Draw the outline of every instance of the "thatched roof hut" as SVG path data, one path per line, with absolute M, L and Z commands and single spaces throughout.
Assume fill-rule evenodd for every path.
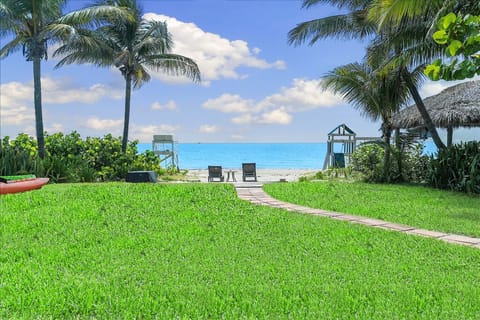
M 451 145 L 452 142 L 453 128 L 480 126 L 480 81 L 471 81 L 458 84 L 445 89 L 437 95 L 428 97 L 423 100 L 432 120 L 436 127 L 447 128 L 448 135 L 447 140 L 447 145 Z M 424 122 L 415 104 L 400 111 L 392 117 L 392 121 L 395 128 L 407 128 L 424 127 Z

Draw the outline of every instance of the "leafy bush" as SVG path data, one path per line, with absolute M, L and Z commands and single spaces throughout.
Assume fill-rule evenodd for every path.
M 419 143 L 411 144 L 404 150 L 400 150 L 392 146 L 388 146 L 382 143 L 365 143 L 356 148 L 352 156 L 352 166 L 354 171 L 361 172 L 364 176 L 364 180 L 368 182 L 413 182 L 417 183 L 426 182 L 429 170 L 429 157 L 423 154 L 423 145 Z M 388 177 L 385 176 L 384 161 L 385 148 L 390 148 L 391 154 L 389 164 Z
M 431 160 L 429 156 L 423 154 L 424 148 L 423 144 L 418 143 L 410 147 L 408 151 L 399 154 L 394 156 L 398 163 L 399 156 L 402 164 L 400 165 L 402 178 L 403 180 L 408 182 L 423 183 L 427 181 L 428 179 L 430 168 L 430 162 Z M 396 151 L 397 153 L 400 151 Z
M 37 172 L 37 165 L 40 160 L 37 155 L 37 147 L 34 139 L 25 134 L 19 134 L 16 140 L 10 141 L 10 138 L 7 136 L 0 140 L 0 175 L 19 175 Z
M 436 160 L 432 156 L 431 165 L 431 172 L 429 182 L 432 186 L 442 189 L 447 189 L 470 193 L 480 193 L 480 141 L 472 141 L 470 142 L 458 144 L 438 152 Z
M 77 182 L 114 181 L 124 179 L 129 170 L 144 170 L 155 171 L 161 175 L 166 171 L 160 167 L 160 160 L 153 152 L 147 151 L 142 154 L 137 154 L 137 141 L 129 142 L 126 153 L 122 153 L 121 146 L 122 142 L 120 137 L 116 138 L 109 133 L 102 138 L 96 137 L 87 137 L 84 141 L 79 134 L 75 131 L 67 135 L 60 133 L 45 136 L 45 147 L 46 155 L 43 160 L 39 158 L 35 139 L 25 134 L 20 134 L 13 140 L 6 136 L 0 143 L 0 175 L 7 175 L 32 173 L 38 176 L 47 176 L 54 182 Z
M 385 151 L 380 145 L 376 144 L 362 144 L 355 150 L 351 157 L 353 170 L 363 173 L 366 181 L 371 182 L 378 182 L 383 181 L 383 159 Z

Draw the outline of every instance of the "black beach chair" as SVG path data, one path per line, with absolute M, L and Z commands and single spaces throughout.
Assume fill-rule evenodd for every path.
M 256 182 L 257 180 L 256 167 L 256 163 L 242 163 L 242 176 L 244 183 L 249 178 Z
M 223 182 L 224 181 L 224 177 L 222 171 L 222 167 L 220 166 L 208 166 L 208 182 L 214 182 L 216 178 L 217 180 L 218 178 L 219 182 Z

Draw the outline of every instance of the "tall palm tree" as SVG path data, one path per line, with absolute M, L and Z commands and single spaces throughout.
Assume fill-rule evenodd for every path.
M 445 147 L 439 136 L 435 127 L 425 107 L 412 78 L 412 73 L 409 69 L 415 70 L 426 59 L 425 52 L 429 58 L 435 54 L 443 54 L 439 47 L 435 52 L 435 44 L 431 41 L 426 41 L 425 36 L 428 31 L 427 23 L 418 19 L 404 19 L 399 21 L 395 25 L 387 24 L 382 28 L 378 29 L 378 19 L 373 19 L 372 14 L 375 10 L 375 0 L 304 0 L 303 4 L 306 8 L 319 3 L 327 3 L 350 11 L 345 14 L 314 20 L 300 24 L 289 32 L 289 43 L 298 45 L 310 38 L 310 45 L 321 39 L 330 37 L 347 39 L 370 37 L 372 44 L 369 49 L 370 56 L 376 57 L 383 54 L 394 52 L 396 56 L 391 56 L 379 67 L 388 70 L 393 68 L 402 76 L 423 117 L 435 143 L 439 149 Z M 408 46 L 408 56 L 404 52 Z M 392 67 L 391 61 L 395 62 Z M 375 53 L 378 49 L 379 53 Z
M 0 0 L 0 36 L 9 38 L 9 42 L 0 49 L 0 59 L 5 57 L 21 48 L 26 60 L 33 63 L 34 98 L 36 133 L 39 156 L 44 159 L 45 154 L 41 86 L 41 61 L 47 58 L 47 50 L 50 43 L 63 40 L 75 33 L 75 26 L 89 25 L 92 21 L 112 15 L 126 17 L 126 13 L 118 8 L 103 6 L 93 7 L 89 10 L 79 10 L 63 16 L 62 11 L 67 0 Z
M 384 157 L 384 177 L 388 182 L 390 178 L 389 170 L 390 156 L 390 147 L 392 128 L 391 118 L 392 114 L 400 109 L 408 100 L 408 90 L 405 83 L 399 73 L 378 73 L 376 65 L 371 65 L 366 62 L 364 63 L 353 63 L 338 67 L 323 76 L 322 85 L 323 89 L 330 89 L 339 94 L 356 108 L 360 110 L 362 115 L 375 121 L 382 120 L 381 131 L 386 146 Z M 422 73 L 418 69 L 415 73 L 415 80 L 420 82 Z
M 441 58 L 444 54 L 444 49 L 436 45 L 432 40 L 432 35 L 439 20 L 442 16 L 451 11 L 466 14 L 480 14 L 480 7 L 477 0 L 436 0 L 424 1 L 402 0 L 372 0 L 369 13 L 369 20 L 375 22 L 380 30 L 390 29 L 394 26 L 398 30 L 390 33 L 389 39 L 381 39 L 380 46 L 389 47 L 396 43 L 401 43 L 403 47 L 403 51 L 393 63 L 399 65 L 403 65 L 402 72 L 417 107 L 438 149 L 445 148 L 445 144 L 440 139 L 434 125 L 416 88 L 410 80 L 410 74 L 407 68 L 407 64 L 413 61 L 418 65 L 431 63 L 435 58 Z
M 165 22 L 147 20 L 142 18 L 142 11 L 138 6 L 136 0 L 105 0 L 98 3 L 128 9 L 134 18 L 130 19 L 113 17 L 108 24 L 101 26 L 93 31 L 84 30 L 85 32 L 76 36 L 69 42 L 59 48 L 54 54 L 63 56 L 57 66 L 74 63 L 90 63 L 104 67 L 114 66 L 119 69 L 125 80 L 125 90 L 124 123 L 122 145 L 122 150 L 125 154 L 127 148 L 130 116 L 130 108 L 132 84 L 134 88 L 139 88 L 151 79 L 149 69 L 165 72 L 172 75 L 180 75 L 185 76 L 196 82 L 200 81 L 200 71 L 196 63 L 188 57 L 171 53 L 173 46 L 173 41 Z
M 416 70 L 425 68 L 425 65 L 437 58 L 443 56 L 444 52 L 432 39 L 425 37 L 430 27 L 431 20 L 425 19 L 412 19 L 406 18 L 399 23 L 394 23 L 385 25 L 377 30 L 377 35 L 371 42 L 367 49 L 367 60 L 372 61 L 377 61 L 379 56 L 385 56 L 384 61 L 380 68 L 387 72 L 394 72 L 399 74 L 403 79 L 417 107 L 434 142 L 438 149 L 445 148 L 445 145 L 441 139 L 418 91 L 418 84 L 415 80 L 413 74 Z

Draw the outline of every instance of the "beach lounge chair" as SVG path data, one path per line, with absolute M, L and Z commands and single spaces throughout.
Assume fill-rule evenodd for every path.
M 242 163 L 242 177 L 244 182 L 247 181 L 247 178 L 252 178 L 256 183 L 257 179 L 256 168 L 256 163 Z
M 223 182 L 224 181 L 224 177 L 222 171 L 222 167 L 220 166 L 208 166 L 208 182 L 214 182 L 217 178 L 219 182 Z

